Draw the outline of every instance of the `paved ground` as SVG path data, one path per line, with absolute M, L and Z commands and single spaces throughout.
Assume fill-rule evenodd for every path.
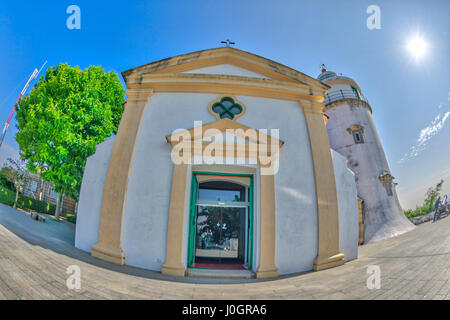
M 450 219 L 444 219 L 435 224 L 427 223 L 404 235 L 360 247 L 359 259 L 340 267 L 323 271 L 286 276 L 276 280 L 264 281 L 253 279 L 243 281 L 206 279 L 174 278 L 163 276 L 159 273 L 126 266 L 119 266 L 99 260 L 73 247 L 73 233 L 69 223 L 49 221 L 43 224 L 32 220 L 25 214 L 0 204 L 0 299 L 450 299 Z M 71 265 L 78 265 L 81 269 L 81 287 L 79 291 L 66 289 L 66 268 Z M 379 265 L 381 272 L 381 289 L 368 290 L 366 283 L 368 276 L 366 272 L 369 265 Z

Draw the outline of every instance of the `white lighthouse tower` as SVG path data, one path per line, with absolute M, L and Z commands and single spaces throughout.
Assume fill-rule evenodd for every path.
M 331 87 L 325 99 L 325 111 L 329 118 L 327 125 L 327 129 L 331 148 L 346 157 L 348 161 L 348 166 L 355 174 L 358 196 L 363 200 L 364 242 L 375 241 L 401 234 L 414 228 L 413 224 L 405 217 L 398 200 L 393 180 L 377 130 L 372 117 L 372 110 L 367 100 L 362 93 L 360 87 L 353 79 L 339 75 L 324 68 L 318 79 Z

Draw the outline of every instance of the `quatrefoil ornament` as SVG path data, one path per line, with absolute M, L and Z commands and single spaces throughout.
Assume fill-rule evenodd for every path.
M 211 102 L 208 108 L 211 114 L 217 118 L 218 120 L 222 119 L 226 119 L 235 120 L 240 117 L 245 113 L 245 106 L 234 97 L 226 96 L 222 96 L 217 99 Z

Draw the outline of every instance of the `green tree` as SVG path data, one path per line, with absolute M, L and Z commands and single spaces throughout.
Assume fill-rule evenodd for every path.
M 26 186 L 27 186 L 30 180 L 30 176 L 26 166 L 25 162 L 19 159 L 17 160 L 10 158 L 8 158 L 4 168 L 2 170 L 7 180 L 14 184 L 16 191 L 15 202 L 14 200 L 13 208 L 17 208 L 17 203 L 19 196 L 19 192 Z
M 422 206 L 416 206 L 415 210 L 411 209 L 405 211 L 405 215 L 409 218 L 411 218 L 427 214 L 433 211 L 434 209 L 434 204 L 437 199 L 439 196 L 443 186 L 444 180 L 441 179 L 436 185 L 435 187 L 431 187 L 426 191 L 424 202 Z
M 78 200 L 83 173 L 87 157 L 95 153 L 96 145 L 102 142 L 116 133 L 122 115 L 125 92 L 116 73 L 112 72 L 107 73 L 100 67 L 91 66 L 81 71 L 78 67 L 71 67 L 67 64 L 60 64 L 49 68 L 46 73 L 34 87 L 30 94 L 21 100 L 16 115 L 18 132 L 16 138 L 21 151 L 21 157 L 27 160 L 27 167 L 33 172 L 40 170 L 42 179 L 53 182 L 55 189 L 59 194 L 55 216 L 59 217 L 61 200 L 63 195 L 68 195 Z
M 2 186 L 6 188 L 15 192 L 16 190 L 14 183 L 10 182 L 7 177 L 7 175 L 10 173 L 7 171 L 11 170 L 7 167 L 4 167 L 0 169 L 0 186 Z
M 424 202 L 424 206 L 433 207 L 434 205 L 434 203 L 439 196 L 442 189 L 442 188 L 444 181 L 445 180 L 441 179 L 440 182 L 438 182 L 434 188 L 430 187 L 427 191 Z

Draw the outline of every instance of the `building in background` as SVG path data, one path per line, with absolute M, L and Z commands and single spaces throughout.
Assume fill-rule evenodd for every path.
M 48 202 L 55 205 L 57 204 L 58 193 L 53 189 L 54 187 L 53 183 L 45 181 L 44 179 L 37 174 L 30 173 L 30 181 L 27 187 L 24 188 L 22 194 L 31 198 Z M 77 202 L 72 198 L 67 196 L 63 196 L 62 201 L 62 215 L 69 214 L 76 214 L 76 210 Z
M 372 115 L 372 108 L 363 94 L 359 86 L 353 79 L 323 69 L 318 79 L 331 87 L 324 101 L 324 110 L 329 117 L 327 125 L 327 130 L 331 148 L 347 158 L 348 166 L 354 173 L 359 197 L 363 200 L 364 242 L 376 241 L 401 234 L 414 228 L 413 224 L 406 218 L 399 202 L 395 188 L 394 178 L 391 173 L 386 158 Z

